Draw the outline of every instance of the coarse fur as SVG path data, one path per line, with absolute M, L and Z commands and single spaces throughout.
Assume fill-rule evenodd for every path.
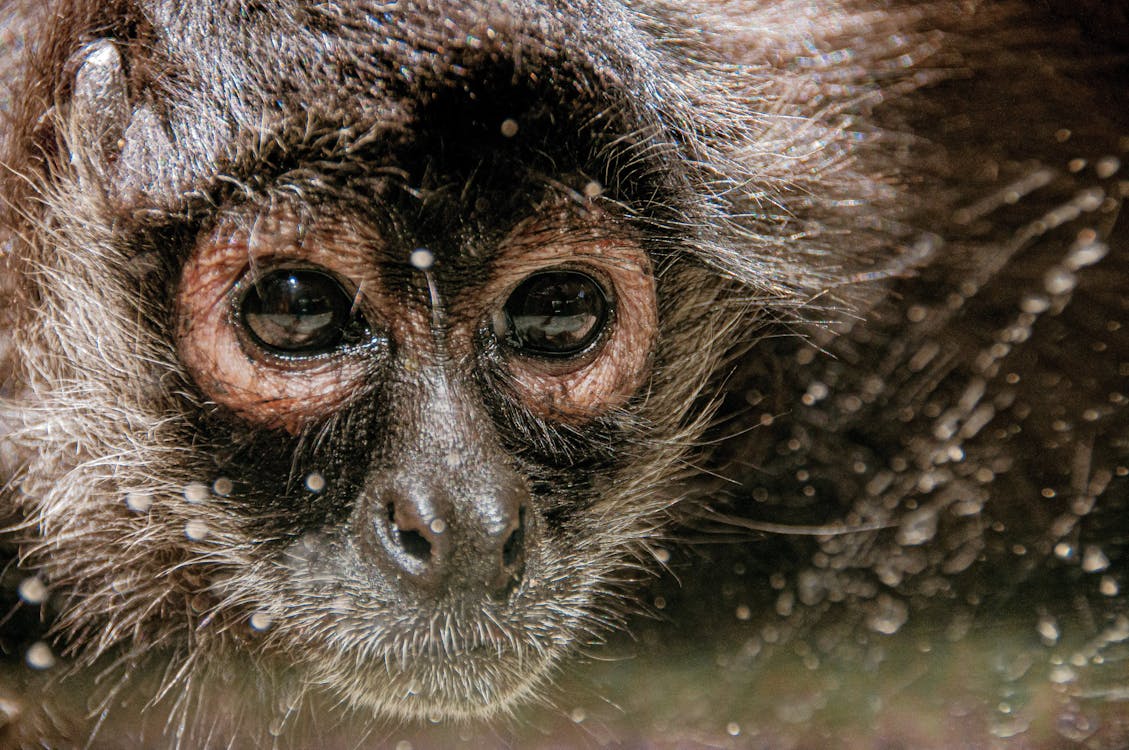
M 1071 591 L 1092 636 L 1122 623 L 1125 597 L 1098 592 L 1095 571 L 1120 580 L 1127 500 L 1125 233 L 1117 157 L 1126 147 L 1126 113 L 1101 105 L 1120 69 L 1116 18 L 1103 25 L 1114 41 L 1092 48 L 1085 33 L 1057 34 L 1050 12 L 1020 3 L 594 2 L 89 2 L 4 3 L 10 42 L 0 52 L 4 94 L 0 448 L 7 544 L 17 564 L 51 591 L 45 639 L 65 661 L 60 684 L 106 669 L 94 716 L 130 690 L 133 666 L 159 664 L 151 695 L 171 718 L 165 743 L 194 748 L 220 737 L 204 685 L 233 664 L 248 664 L 266 704 L 320 696 L 367 720 L 488 719 L 511 714 L 544 695 L 562 665 L 622 625 L 673 521 L 769 533 L 736 553 L 771 575 L 773 607 L 796 633 L 824 625 L 893 635 L 910 618 L 989 598 L 1039 609 Z M 423 243 L 451 266 L 468 256 L 487 267 L 505 217 L 543 210 L 558 189 L 578 201 L 587 180 L 602 186 L 598 202 L 636 235 L 653 263 L 659 322 L 646 380 L 626 402 L 584 424 L 552 424 L 505 401 L 507 382 L 475 381 L 493 400 L 500 442 L 536 488 L 529 572 L 505 604 L 416 606 L 370 578 L 343 539 L 366 467 L 391 422 L 379 406 L 339 412 L 288 435 L 251 426 L 209 400 L 177 349 L 177 289 L 192 247 L 224 221 L 254 236 L 259 217 L 285 206 L 348 206 L 359 217 L 370 200 L 434 221 L 431 237 L 399 224 L 389 233 L 404 253 Z M 91 58 L 115 53 L 128 99 L 117 112 L 78 82 Z M 56 727 L 27 707 L 12 742 L 82 742 L 94 724 L 70 715 Z M 261 715 L 228 707 L 224 719 L 255 738 L 265 732 Z M 234 488 L 197 501 L 185 489 L 223 478 Z M 1065 67 L 1082 52 L 1114 62 L 1078 73 Z M 494 131 L 508 117 L 522 124 L 511 146 Z M 311 471 L 327 478 L 324 492 L 306 489 Z M 1084 566 L 1082 550 L 1097 550 L 1106 564 Z M 1082 102 L 1082 116 L 1063 118 L 1070 102 Z

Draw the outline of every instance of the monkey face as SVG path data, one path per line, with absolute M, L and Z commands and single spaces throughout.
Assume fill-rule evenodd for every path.
M 456 34 L 424 10 L 393 22 L 356 5 L 342 18 L 242 19 L 215 50 L 195 44 L 195 11 L 181 18 L 147 7 L 116 36 L 79 48 L 61 69 L 61 154 L 52 155 L 41 262 L 53 282 L 43 285 L 42 347 L 69 349 L 27 379 L 44 409 L 71 414 L 78 438 L 56 436 L 28 410 L 20 415 L 38 442 L 20 500 L 38 533 L 28 550 L 54 584 L 78 595 L 60 625 L 90 660 L 118 647 L 137 655 L 152 646 L 192 641 L 182 676 L 214 654 L 242 653 L 298 672 L 352 705 L 399 717 L 490 715 L 530 696 L 562 657 L 623 618 L 619 588 L 630 581 L 671 500 L 669 480 L 709 411 L 692 408 L 721 354 L 726 327 L 741 318 L 702 265 L 691 262 L 694 243 L 670 233 L 671 212 L 688 176 L 665 156 L 677 148 L 640 97 L 648 84 L 608 60 L 571 59 L 547 79 L 579 18 L 478 8 L 469 18 L 478 35 Z M 284 62 L 261 54 L 272 34 L 286 40 Z
M 182 271 L 175 310 L 178 350 L 195 384 L 216 408 L 197 428 L 200 434 L 220 434 L 238 446 L 217 468 L 233 485 L 227 501 L 239 509 L 228 519 L 258 550 L 255 564 L 219 586 L 217 592 L 270 621 L 269 648 L 309 661 L 321 679 L 344 687 L 355 701 L 404 714 L 475 713 L 507 702 L 540 681 L 568 633 L 589 625 L 570 613 L 590 608 L 599 579 L 573 574 L 567 566 L 591 508 L 602 500 L 591 487 L 554 479 L 584 461 L 596 476 L 615 474 L 623 459 L 606 446 L 585 445 L 580 439 L 588 429 L 622 433 L 615 418 L 646 378 L 656 326 L 655 289 L 649 260 L 627 228 L 600 207 L 568 199 L 534 206 L 493 249 L 464 248 L 455 243 L 413 249 L 364 220 L 374 212 L 337 212 L 329 201 L 303 222 L 280 200 L 266 216 L 257 206 L 242 207 L 202 233 Z M 452 235 L 481 243 L 492 228 L 454 226 Z M 264 471 L 264 453 L 290 463 Z M 266 505 L 280 510 L 263 518 L 255 512 Z
M 630 592 L 683 497 L 710 493 L 704 475 L 757 474 L 751 496 L 789 518 L 809 509 L 838 524 L 795 527 L 837 534 L 809 556 L 830 602 L 901 583 L 873 541 L 933 492 L 934 457 L 972 467 L 959 450 L 896 452 L 923 392 L 866 370 L 879 361 L 888 373 L 933 361 L 941 328 L 902 333 L 926 311 L 884 304 L 927 294 L 951 313 L 954 282 L 994 253 L 992 245 L 945 246 L 971 190 L 935 176 L 954 160 L 919 150 L 918 118 L 946 141 L 974 141 L 957 117 L 935 118 L 959 92 L 906 114 L 896 102 L 958 69 L 932 24 L 963 12 L 946 5 L 840 3 L 542 2 L 534 0 L 218 3 L 75 0 L 42 24 L 3 141 L 3 197 L 21 216 L 0 216 L 4 302 L 0 335 L 0 465 L 13 545 L 52 587 L 55 637 L 80 668 L 112 662 L 130 671 L 152 653 L 165 681 L 153 695 L 194 695 L 217 664 L 253 663 L 256 684 L 280 675 L 369 717 L 488 718 L 536 697 L 559 663 L 622 622 L 637 600 Z M 720 401 L 721 414 L 737 419 L 720 450 L 701 445 Z M 842 359 L 844 369 L 804 370 L 817 357 L 796 332 Z M 1009 461 L 954 472 L 962 481 L 994 483 Z M 900 600 L 882 594 L 878 630 L 900 628 Z M 823 603 L 823 588 L 808 601 L 787 590 L 769 616 Z M 775 588 L 790 556 L 758 549 Z M 839 587 L 838 572 L 859 565 L 879 582 Z M 966 554 L 939 537 L 935 569 Z M 896 536 L 898 549 L 926 544 L 933 532 Z M 957 520 L 978 542 L 984 533 L 974 512 Z M 904 570 L 925 570 L 920 547 L 899 560 Z M 921 407 L 927 421 L 946 414 L 941 401 Z M 776 417 L 805 408 L 794 430 Z

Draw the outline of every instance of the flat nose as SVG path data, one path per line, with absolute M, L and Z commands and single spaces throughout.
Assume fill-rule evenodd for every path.
M 521 580 L 525 566 L 530 520 L 528 491 L 516 484 L 479 489 L 473 495 L 455 496 L 452 490 L 431 481 L 403 476 L 374 492 L 371 522 L 367 532 L 375 536 L 374 552 L 383 559 L 378 561 L 407 585 L 429 596 L 450 595 L 473 597 L 485 594 L 495 599 L 506 598 Z

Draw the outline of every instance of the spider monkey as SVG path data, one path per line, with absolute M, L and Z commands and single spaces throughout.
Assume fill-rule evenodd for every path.
M 595 0 L 108 2 L 1 3 L 0 472 L 7 614 L 0 642 L 9 658 L 0 699 L 8 745 L 109 746 L 308 742 L 289 718 L 318 701 L 345 723 L 487 722 L 563 701 L 555 681 L 625 628 L 662 641 L 685 626 L 699 653 L 717 653 L 724 689 L 748 706 L 798 661 L 819 681 L 875 669 L 899 643 L 946 654 L 978 633 L 1011 633 L 988 652 L 1048 689 L 1026 703 L 1009 692 L 1007 715 L 1032 742 L 1124 742 L 1129 720 L 1114 699 L 1126 684 L 1125 514 L 1129 507 L 1129 297 L 1125 293 L 1126 16 L 1115 4 Z M 844 704 L 824 685 L 824 700 L 798 722 L 744 715 L 729 736 L 762 722 L 765 741 L 824 736 L 817 714 Z M 882 719 L 890 741 L 942 742 Z M 658 606 L 667 625 L 631 619 Z M 962 739 L 987 737 L 987 723 L 971 725 Z

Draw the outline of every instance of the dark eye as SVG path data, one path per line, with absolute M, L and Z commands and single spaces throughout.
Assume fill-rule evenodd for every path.
M 548 357 L 571 357 L 582 353 L 600 337 L 607 324 L 609 307 L 606 293 L 599 283 L 589 276 L 575 271 L 560 270 L 534 274 L 522 282 L 509 297 L 495 323 L 496 332 L 500 339 L 520 353 Z
M 359 339 L 365 328 L 363 318 L 353 312 L 353 299 L 336 279 L 319 269 L 277 269 L 260 277 L 249 286 L 239 302 L 238 317 L 254 342 L 266 350 L 285 355 L 312 355 L 328 352 Z

